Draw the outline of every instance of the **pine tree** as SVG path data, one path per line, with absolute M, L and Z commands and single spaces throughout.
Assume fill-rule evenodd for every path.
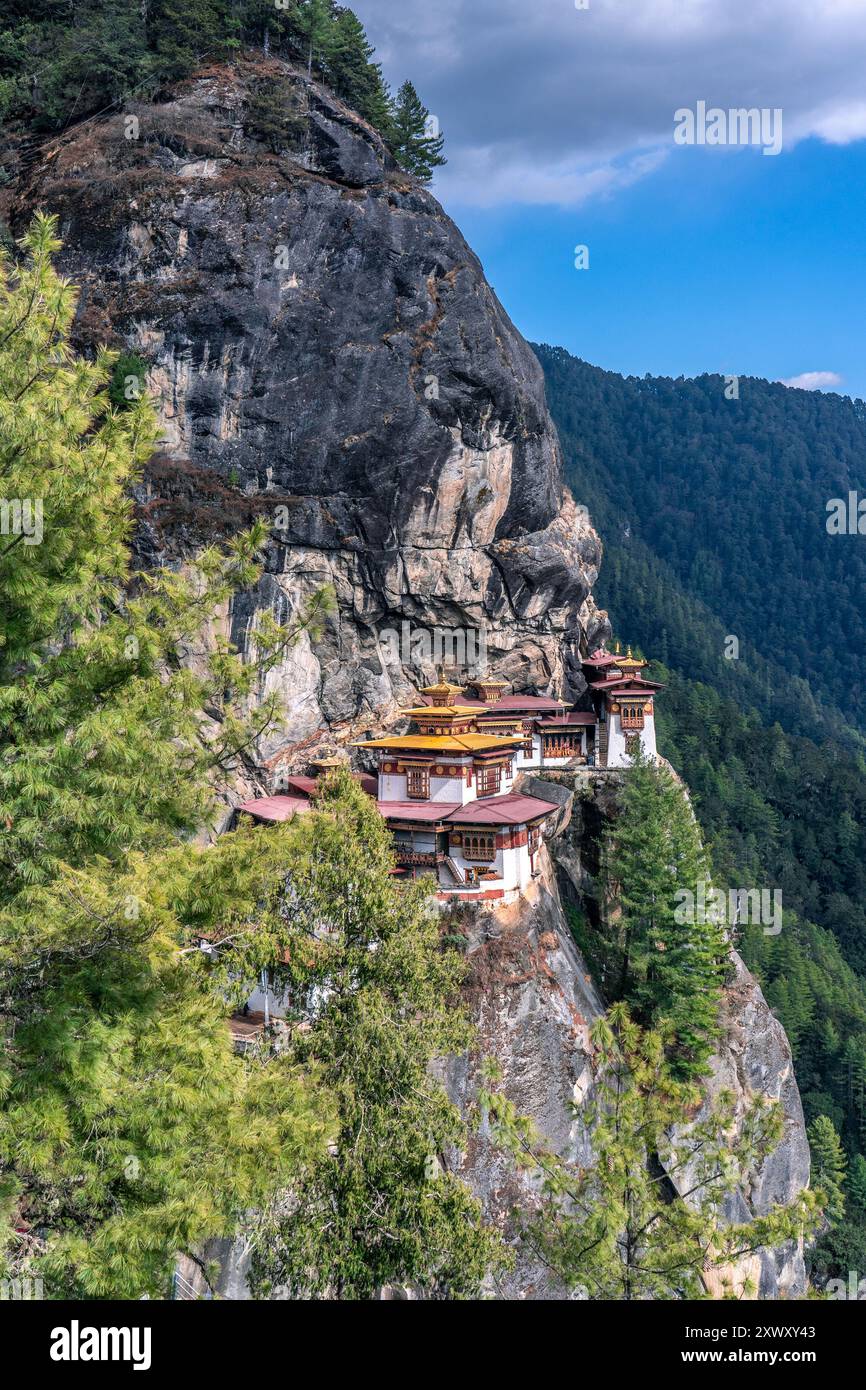
M 147 15 L 148 40 L 156 55 L 156 67 L 162 79 L 174 80 L 186 76 L 204 57 L 214 61 L 227 56 L 238 48 L 240 37 L 239 22 L 232 5 L 226 5 L 225 0 L 149 0 Z
M 808 1136 L 812 1160 L 812 1173 L 813 1185 L 824 1193 L 826 1215 L 831 1226 L 838 1224 L 845 1215 L 845 1181 L 847 1162 L 839 1137 L 832 1120 L 823 1115 L 817 1117 L 809 1127 Z
M 294 1032 L 291 1052 L 299 1067 L 312 1068 L 337 1105 L 328 1151 L 300 1167 L 287 1193 L 272 1204 L 255 1231 L 254 1283 L 261 1293 L 284 1287 L 297 1297 L 368 1299 L 385 1285 L 412 1285 L 432 1295 L 452 1297 L 476 1293 L 488 1268 L 502 1259 L 499 1237 L 484 1225 L 477 1201 L 449 1167 L 449 1155 L 466 1144 L 466 1126 L 430 1068 L 437 1058 L 466 1049 L 471 1033 L 457 993 L 463 965 L 453 949 L 441 948 L 438 918 L 421 883 L 395 886 L 390 836 L 374 805 L 346 772 L 330 778 L 317 804 L 319 811 L 285 830 L 278 857 L 283 869 L 225 925 L 226 936 L 236 943 L 220 959 L 227 989 L 247 989 L 264 966 L 307 1028 Z M 219 853 L 201 864 L 206 880 L 191 883 L 190 902 L 208 902 L 210 877 L 219 873 Z
M 848 1198 L 852 1214 L 860 1224 L 866 1223 L 866 1158 L 861 1154 L 857 1154 L 852 1161 L 848 1177 Z
M 728 1225 L 721 1214 L 729 1197 L 750 1187 L 753 1176 L 783 1136 L 781 1107 L 757 1096 L 744 1114 L 738 1114 L 734 1095 L 722 1092 L 704 1118 L 693 1120 L 701 1098 L 696 1086 L 675 1080 L 668 1065 L 664 1037 L 640 1030 L 620 1003 L 591 1030 L 598 1079 L 591 1102 L 575 1109 L 575 1120 L 585 1129 L 596 1158 L 577 1171 L 543 1146 L 529 1123 L 497 1089 L 496 1068 L 488 1067 L 488 1085 L 478 1100 L 492 1139 L 522 1167 L 536 1176 L 541 1194 L 539 1214 L 524 1217 L 523 1238 L 569 1289 L 583 1289 L 590 1299 L 623 1300 L 747 1296 L 756 1292 L 750 1281 L 735 1274 L 736 1265 L 761 1248 L 814 1232 L 820 1214 L 815 1194 L 804 1190 L 790 1206 L 778 1205 L 760 1218 Z M 729 1138 L 736 1124 L 737 1140 L 733 1150 Z
M 373 61 L 374 50 L 367 38 L 363 25 L 351 10 L 341 7 L 337 11 L 328 44 L 327 65 L 328 79 L 336 93 L 355 109 L 388 140 L 392 139 L 391 124 L 391 107 L 387 85 L 384 80 L 380 66 Z
M 626 773 L 620 805 L 603 843 L 602 881 L 607 901 L 607 922 L 603 930 L 604 971 L 601 984 L 609 998 L 627 1000 L 643 1023 L 653 1026 L 666 1019 L 674 1028 L 677 1065 L 683 1073 L 702 1071 L 708 1059 L 716 1032 L 718 1007 L 726 968 L 727 947 L 722 926 L 699 908 L 699 884 L 709 893 L 710 869 L 700 834 L 682 790 L 667 770 L 640 760 Z M 690 894 L 694 911 L 682 912 L 682 892 Z
M 176 1253 L 234 1229 L 239 1213 L 262 1201 L 324 1142 L 325 1105 L 286 1058 L 264 1068 L 234 1057 L 222 1008 L 179 945 L 184 926 L 166 896 L 167 885 L 206 855 L 191 844 L 176 850 L 177 836 L 206 824 L 219 779 L 232 781 L 258 730 L 239 711 L 257 675 L 218 639 L 191 670 L 182 658 L 202 646 L 202 631 L 236 587 L 256 579 L 263 526 L 235 542 L 227 555 L 205 551 L 189 574 L 130 575 L 128 487 L 155 439 L 154 414 L 144 397 L 115 412 L 108 394 L 116 357 L 102 352 L 93 364 L 75 358 L 68 344 L 76 293 L 53 270 L 56 222 L 40 215 L 23 241 L 21 267 L 0 263 L 0 473 L 8 509 L 0 542 L 0 1011 L 5 1039 L 0 1062 L 0 1199 L 8 1224 L 7 1267 L 44 1275 L 51 1296 L 126 1297 L 164 1293 Z M 249 866 L 237 859 L 225 869 L 225 896 L 211 901 L 211 929 L 242 885 Z M 265 624 L 260 635 L 265 666 L 297 633 Z
M 297 21 L 309 74 L 315 68 L 326 71 L 334 23 L 334 0 L 303 0 L 297 11 Z
M 423 182 L 429 182 L 436 168 L 447 162 L 443 156 L 444 136 L 431 127 L 430 113 L 421 101 L 413 84 L 407 80 L 401 86 L 393 106 L 391 129 L 392 146 L 395 157 L 404 168 L 415 175 Z

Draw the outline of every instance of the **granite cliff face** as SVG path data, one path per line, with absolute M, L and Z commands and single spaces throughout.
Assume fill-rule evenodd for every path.
M 756 1174 L 748 1191 L 741 1191 L 726 1203 L 726 1216 L 735 1223 L 765 1214 L 775 1203 L 789 1204 L 810 1182 L 810 1157 L 805 1122 L 789 1043 L 783 1027 L 771 1011 L 758 984 L 734 950 L 719 1017 L 719 1041 L 706 1086 L 705 1112 L 723 1090 L 733 1093 L 740 1118 L 754 1097 L 761 1095 L 781 1104 L 784 1118 L 783 1138 Z M 527 790 L 559 800 L 563 807 L 548 846 L 556 869 L 559 902 L 579 907 L 590 925 L 597 920 L 598 905 L 594 898 L 600 839 L 605 823 L 617 815 L 617 791 L 621 774 L 598 773 L 589 777 L 559 774 L 554 785 L 534 778 Z M 762 1298 L 797 1297 L 805 1291 L 807 1284 L 802 1243 L 762 1252 L 740 1263 L 733 1273 L 738 1290 L 747 1279 Z M 678 1177 L 675 1183 L 682 1189 L 688 1184 Z
M 423 649 L 395 654 L 384 631 L 468 631 L 483 639 L 490 668 L 522 690 L 579 692 L 579 654 L 606 637 L 608 623 L 591 598 L 602 550 L 588 517 L 561 486 L 559 445 L 547 411 L 539 366 L 487 285 L 478 261 L 433 197 L 397 168 L 374 130 L 304 74 L 272 59 L 201 72 L 160 102 L 75 128 L 47 147 L 5 209 L 17 234 L 37 206 L 61 215 L 62 271 L 82 287 L 76 334 L 80 348 L 104 342 L 142 354 L 160 404 L 165 440 L 139 488 L 138 552 L 143 563 L 180 562 L 197 548 L 266 516 L 272 524 L 264 577 L 255 592 L 238 598 L 226 620 L 242 647 L 257 610 L 269 607 L 284 621 L 324 582 L 335 586 L 338 608 L 321 640 L 302 642 L 274 675 L 288 710 L 285 727 L 271 732 L 263 758 L 286 751 L 290 767 L 391 720 L 416 684 L 433 676 L 436 658 Z M 594 1080 L 589 1028 L 604 1004 L 571 938 L 561 903 L 584 897 L 591 883 L 598 830 L 613 806 L 615 783 L 601 778 L 586 797 L 566 785 L 527 788 L 563 804 L 550 840 L 546 875 L 521 907 L 477 914 L 469 926 L 469 998 L 478 1030 L 478 1052 L 447 1064 L 447 1085 L 460 1104 L 470 1104 L 481 1057 L 498 1056 L 509 1095 L 560 1151 L 579 1163 L 589 1152 L 578 1109 Z M 752 978 L 736 963 L 712 1087 L 730 1085 L 743 1100 L 757 1088 L 782 1099 L 787 1136 L 742 1204 L 755 1211 L 792 1196 L 808 1181 L 808 1149 L 787 1040 Z M 481 1135 L 457 1161 L 491 1216 L 507 1226 L 515 1196 L 533 1197 Z M 256 137 L 249 102 L 261 80 L 284 83 L 302 117 L 288 148 L 275 150 Z M 754 1270 L 764 1297 L 801 1291 L 804 1281 L 801 1251 L 766 1252 Z M 550 1298 L 562 1293 L 525 1258 L 496 1292 L 507 1298 Z M 244 1297 L 244 1255 L 232 1245 L 222 1251 L 226 1296 Z
M 165 443 L 141 490 L 140 550 L 147 559 L 173 558 L 262 514 L 276 523 L 260 591 L 234 604 L 233 635 L 242 646 L 256 607 L 271 607 L 285 619 L 323 582 L 335 586 L 339 609 L 323 641 L 299 646 L 275 677 L 290 708 L 285 730 L 274 731 L 265 755 L 288 743 L 310 748 L 346 734 L 373 711 L 379 716 L 409 694 L 408 678 L 433 677 L 435 659 L 382 644 L 382 631 L 468 631 L 485 644 L 489 666 L 526 689 L 580 689 L 578 650 L 604 636 L 607 626 L 590 598 L 602 551 L 588 517 L 562 488 L 558 440 L 547 411 L 539 365 L 494 296 L 473 253 L 433 197 L 400 171 L 374 131 L 315 82 L 278 60 L 261 60 L 203 71 L 166 100 L 72 130 L 35 165 L 10 214 L 17 231 L 36 206 L 61 214 L 62 269 L 82 287 L 77 333 L 81 344 L 109 341 L 141 354 L 149 365 L 149 386 L 160 397 Z M 301 127 L 278 154 L 256 137 L 248 103 L 261 81 L 280 82 L 301 113 Z
M 476 1051 L 451 1063 L 446 1073 L 451 1097 L 468 1111 L 480 1080 L 478 1068 L 485 1057 L 494 1056 L 501 1067 L 504 1090 L 562 1158 L 580 1168 L 592 1157 L 592 1137 L 581 1120 L 581 1110 L 595 1083 L 596 1063 L 589 1031 L 606 1006 L 568 927 L 563 905 L 576 905 L 592 921 L 600 830 L 615 813 L 619 774 L 561 774 L 553 781 L 527 777 L 524 790 L 561 805 L 548 833 L 546 868 L 531 897 L 517 908 L 473 915 L 468 929 L 470 973 L 467 990 L 478 1038 Z M 780 1103 L 784 1114 L 784 1137 L 760 1168 L 748 1190 L 738 1191 L 726 1204 L 726 1219 L 739 1223 L 764 1214 L 777 1203 L 789 1204 L 810 1181 L 810 1155 L 790 1047 L 782 1026 L 771 1012 L 756 981 L 735 951 L 721 1008 L 719 1042 L 706 1087 L 705 1111 L 722 1090 L 733 1093 L 739 1117 L 758 1094 Z M 513 1207 L 531 1208 L 534 1198 L 533 1182 L 514 1170 L 480 1133 L 458 1159 L 458 1166 L 482 1199 L 488 1215 L 509 1232 Z M 746 1258 L 727 1274 L 739 1293 L 747 1280 L 761 1298 L 799 1297 L 807 1285 L 802 1244 L 793 1243 Z M 497 1297 L 549 1299 L 566 1295 L 519 1244 L 516 1268 L 495 1289 Z M 722 1286 L 714 1274 L 708 1275 L 707 1292 L 722 1296 Z M 688 1169 L 674 1183 L 687 1191 Z

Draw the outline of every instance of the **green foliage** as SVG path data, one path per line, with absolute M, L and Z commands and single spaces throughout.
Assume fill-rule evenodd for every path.
M 306 129 L 306 120 L 297 86 L 286 79 L 271 79 L 258 84 L 248 103 L 245 124 L 246 130 L 269 145 L 274 153 L 296 150 L 302 143 Z
M 845 1210 L 845 1199 L 844 1192 L 847 1161 L 837 1132 L 831 1120 L 825 1116 L 818 1116 L 810 1126 L 808 1132 L 812 1161 L 812 1178 L 814 1185 L 822 1190 L 826 1196 L 825 1211 L 830 1225 L 836 1225 L 842 1220 Z
M 413 173 L 424 182 L 429 182 L 436 168 L 447 163 L 443 156 L 444 136 L 433 132 L 428 127 L 430 113 L 421 101 L 413 84 L 407 80 L 401 87 L 393 107 L 392 126 L 392 143 L 395 156 L 405 169 Z
M 866 729 L 866 695 L 860 675 L 860 658 L 866 644 L 866 616 L 859 598 L 866 585 L 866 557 L 857 537 L 828 535 L 826 503 L 861 486 L 866 434 L 866 403 L 830 394 L 791 390 L 777 383 L 741 377 L 738 400 L 725 399 L 725 379 L 715 374 L 686 379 L 620 377 L 570 357 L 562 348 L 538 348 L 566 458 L 567 475 L 579 499 L 588 505 L 608 547 L 597 593 L 625 627 L 668 664 L 758 709 L 797 733 L 813 733 L 816 702 L 829 725 L 836 710 L 862 732 Z M 736 634 L 740 641 L 740 661 L 724 658 L 724 635 Z M 648 571 L 653 593 L 635 581 Z M 667 628 L 667 654 L 658 639 Z M 704 616 L 712 625 L 701 635 Z
M 602 988 L 609 999 L 627 1001 L 641 1022 L 656 1027 L 663 1021 L 671 1025 L 674 1066 L 678 1073 L 699 1075 L 706 1067 L 717 1031 L 717 1014 L 726 966 L 727 946 L 721 925 L 692 913 L 695 920 L 680 921 L 680 889 L 697 896 L 699 883 L 708 883 L 710 871 L 700 834 L 681 787 L 667 770 L 639 760 L 626 774 L 617 814 L 605 832 L 602 853 L 602 879 L 606 909 L 594 954 Z
M 456 951 L 441 946 L 439 921 L 421 884 L 395 885 L 389 833 L 372 803 L 346 772 L 330 776 L 318 800 L 318 812 L 284 829 L 275 850 L 270 832 L 246 832 L 248 850 L 255 858 L 271 836 L 259 896 L 235 901 L 223 929 L 227 943 L 219 967 L 226 990 L 246 991 L 266 966 L 278 993 L 286 993 L 307 1029 L 294 1032 L 288 1053 L 301 1069 L 314 1068 L 337 1108 L 327 1153 L 312 1156 L 294 1175 L 289 1193 L 272 1203 L 255 1230 L 255 1285 L 261 1293 L 288 1286 L 296 1297 L 371 1298 L 383 1284 L 414 1285 L 431 1295 L 455 1297 L 476 1292 L 489 1266 L 502 1259 L 497 1235 L 484 1227 L 477 1202 L 448 1167 L 449 1154 L 465 1145 L 465 1126 L 430 1067 L 436 1058 L 466 1049 L 471 1033 L 457 993 L 464 967 Z M 222 845 L 200 863 L 200 876 L 190 882 L 187 904 L 202 904 L 209 917 L 212 891 L 220 898 Z M 178 907 L 190 921 L 190 905 Z
M 659 746 L 686 780 L 713 860 L 713 879 L 720 887 L 763 886 L 781 891 L 785 912 L 780 936 L 744 929 L 738 946 L 789 1034 L 807 1120 L 827 1115 L 838 1128 L 851 1168 L 866 1147 L 866 792 L 862 737 L 834 707 L 847 691 L 846 716 L 855 718 L 862 688 L 855 670 L 862 620 L 850 611 L 856 590 L 856 542 L 825 536 L 824 502 L 858 484 L 856 462 L 863 450 L 863 403 L 741 380 L 741 400 L 725 401 L 722 379 L 627 381 L 578 361 L 559 349 L 539 348 L 552 409 L 562 438 L 569 481 L 603 533 L 606 557 L 596 595 L 616 613 L 622 635 L 661 659 L 652 674 L 667 685 L 657 704 Z M 854 1211 L 822 1246 L 823 1273 L 866 1269 L 866 1217 Z M 740 632 L 740 660 L 725 659 L 726 635 Z
M 129 408 L 146 395 L 147 383 L 147 364 L 138 353 L 121 352 L 114 365 L 108 391 L 108 397 L 111 405 L 120 410 Z
M 783 1022 L 793 1047 L 797 1074 L 809 1120 L 826 1113 L 838 1125 L 849 1156 L 863 1151 L 866 1140 L 866 933 L 863 904 L 866 891 L 866 785 L 858 760 L 837 744 L 817 744 L 785 734 L 778 725 L 768 728 L 755 713 L 746 713 L 708 688 L 672 672 L 661 673 L 668 686 L 658 703 L 659 741 L 673 763 L 688 776 L 693 802 L 711 846 L 716 880 L 727 886 L 767 884 L 781 891 L 785 907 L 785 927 L 777 938 L 746 928 L 739 944 L 748 965 L 758 973 L 770 1003 Z
M 378 130 L 406 168 L 425 180 L 441 162 L 442 138 L 425 135 L 426 110 L 408 82 L 394 103 L 363 26 L 352 10 L 331 0 L 295 0 L 278 9 L 271 0 L 148 0 L 79 0 L 71 7 L 45 4 L 25 7 L 13 6 L 0 27 L 0 122 L 8 119 L 35 131 L 50 131 L 135 95 L 144 102 L 162 87 L 190 75 L 204 61 L 230 61 L 242 48 L 254 46 L 302 64 Z M 265 80 L 249 105 L 248 126 L 277 152 L 298 147 L 306 127 L 298 96 L 285 81 Z
M 307 1072 L 286 1058 L 262 1069 L 234 1057 L 221 1005 L 178 947 L 184 925 L 166 898 L 170 884 L 205 856 L 191 844 L 177 851 L 177 836 L 205 823 L 221 781 L 232 782 L 260 731 L 239 712 L 256 678 L 224 640 L 203 641 L 202 632 L 235 588 L 256 579 L 263 526 L 236 541 L 226 555 L 206 551 L 187 574 L 130 575 L 128 489 L 156 437 L 153 411 L 145 397 L 113 411 L 109 389 L 117 359 L 104 352 L 92 363 L 75 359 L 68 342 L 76 294 L 54 271 L 55 221 L 39 216 L 22 242 L 20 266 L 0 265 L 0 469 L 5 497 L 42 503 L 42 533 L 34 545 L 22 528 L 0 537 L 0 1000 L 3 1040 L 0 1056 L 0 1197 L 7 1222 L 6 1267 L 44 1274 L 49 1296 L 126 1297 L 164 1293 L 176 1252 L 234 1230 L 239 1214 L 267 1197 L 301 1159 L 323 1146 L 326 1109 Z M 266 622 L 256 636 L 265 669 L 299 632 Z M 211 930 L 251 870 L 240 856 L 225 866 L 225 899 L 211 899 Z M 278 706 L 266 703 L 264 722 L 274 719 Z M 300 624 L 314 630 L 320 610 Z
M 378 64 L 374 62 L 374 51 L 358 18 L 350 9 L 338 5 L 329 40 L 327 54 L 327 78 L 335 92 L 353 107 L 391 142 L 393 137 L 393 114 L 389 90 Z
M 696 1118 L 701 1096 L 695 1086 L 675 1080 L 668 1065 L 664 1035 L 639 1029 L 620 1003 L 591 1030 L 599 1079 L 590 1102 L 575 1108 L 575 1119 L 591 1134 L 594 1159 L 578 1171 L 542 1146 L 532 1126 L 496 1088 L 496 1069 L 488 1067 L 488 1087 L 478 1099 L 493 1139 L 539 1182 L 539 1213 L 524 1222 L 523 1236 L 569 1289 L 583 1289 L 591 1299 L 618 1300 L 754 1296 L 754 1287 L 733 1273 L 732 1266 L 755 1251 L 815 1231 L 820 1206 L 815 1192 L 804 1192 L 789 1206 L 777 1205 L 763 1216 L 730 1225 L 724 1218 L 725 1199 L 748 1190 L 754 1175 L 782 1137 L 783 1120 L 779 1106 L 757 1095 L 744 1115 L 737 1115 L 734 1095 L 724 1092 Z M 734 1124 L 737 1128 L 737 1144 L 729 1142 Z
M 846 1280 L 851 1271 L 858 1282 L 866 1270 L 866 1164 L 861 1154 L 856 1156 L 848 1174 L 846 1156 L 835 1127 L 827 1116 L 819 1115 L 808 1129 L 812 1158 L 812 1181 L 827 1195 L 826 1218 L 820 1239 L 809 1254 L 813 1278 L 820 1284 L 835 1274 L 841 1274 Z
M 0 1114 L 0 1190 L 10 1227 L 7 1257 L 11 1268 L 42 1274 L 49 1298 L 138 1298 L 144 1293 L 164 1297 L 177 1251 L 193 1252 L 208 1238 L 232 1233 L 245 1210 L 268 1200 L 276 1185 L 287 1182 L 301 1159 L 325 1145 L 327 1105 L 311 1074 L 278 1057 L 267 1064 L 234 1056 L 224 1015 L 178 950 L 179 924 L 160 908 L 152 877 L 161 873 L 158 856 L 118 877 L 117 871 L 67 871 L 39 897 L 38 927 L 29 931 L 8 908 L 1 920 L 2 1009 L 9 1028 L 2 1069 L 3 1108 Z

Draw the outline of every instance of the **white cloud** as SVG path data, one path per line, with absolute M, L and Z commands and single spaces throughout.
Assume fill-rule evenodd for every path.
M 866 101 L 849 101 L 835 104 L 828 109 L 811 113 L 805 134 L 815 134 L 828 143 L 837 144 L 846 144 L 866 137 Z
M 519 201 L 524 204 L 576 207 L 591 198 L 608 195 L 631 185 L 652 172 L 667 158 L 668 151 L 661 149 L 650 150 L 620 163 L 583 164 L 580 168 L 567 163 L 526 164 L 518 151 L 510 158 L 492 145 L 484 149 L 463 151 L 459 164 L 448 178 L 448 195 L 461 204 L 482 207 L 490 207 L 514 200 L 515 189 L 519 189 Z
M 577 10 L 572 0 L 379 0 L 351 0 L 366 25 L 392 83 L 410 75 L 446 133 L 448 162 L 435 187 L 447 200 L 487 204 L 517 202 L 575 205 L 588 197 L 608 194 L 657 168 L 663 150 L 671 150 L 675 110 L 705 99 L 710 106 L 783 108 L 786 149 L 810 135 L 835 144 L 866 138 L 866 112 L 862 76 L 866 59 L 866 2 L 859 0 L 589 0 L 588 10 Z M 703 157 L 716 158 L 723 150 L 706 149 Z
M 844 380 L 838 373 L 831 371 L 809 371 L 787 379 L 781 379 L 781 383 L 788 387 L 809 390 L 825 390 L 841 386 Z

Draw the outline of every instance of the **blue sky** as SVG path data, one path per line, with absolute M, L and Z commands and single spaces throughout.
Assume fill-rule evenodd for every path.
M 691 375 L 707 370 L 791 380 L 807 373 L 832 373 L 831 389 L 866 398 L 866 102 L 862 97 L 866 54 L 866 0 L 625 0 L 589 0 L 591 10 L 580 13 L 566 0 L 355 0 L 392 83 L 409 74 L 445 129 L 449 162 L 434 188 L 479 255 L 504 305 L 526 337 L 558 344 L 595 364 L 625 373 Z M 785 138 L 782 152 L 771 158 L 758 148 L 684 147 L 673 143 L 674 111 L 702 100 L 723 109 L 743 105 L 783 109 Z M 574 269 L 574 247 L 589 246 L 589 270 Z

